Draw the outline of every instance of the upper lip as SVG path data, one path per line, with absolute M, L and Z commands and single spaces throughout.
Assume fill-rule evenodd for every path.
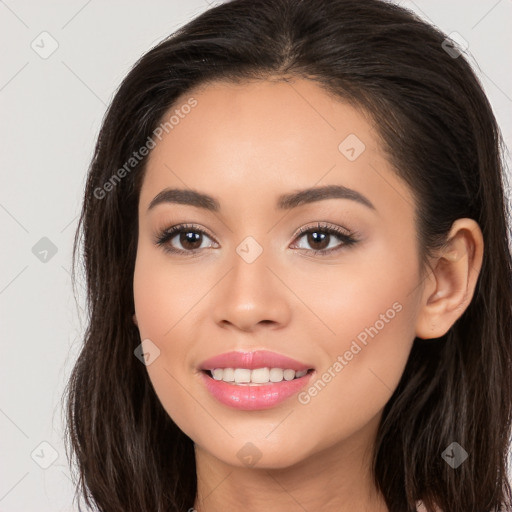
M 199 368 L 202 370 L 211 370 L 215 368 L 239 368 L 252 369 L 268 367 L 273 368 L 292 369 L 296 371 L 307 370 L 313 368 L 311 365 L 305 364 L 286 356 L 271 351 L 263 350 L 258 350 L 254 351 L 233 351 L 221 354 L 210 358 L 202 362 Z

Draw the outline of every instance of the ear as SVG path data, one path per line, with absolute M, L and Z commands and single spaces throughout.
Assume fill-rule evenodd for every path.
M 137 318 L 135 312 L 133 315 L 133 321 L 136 326 L 138 326 L 138 323 Z
M 424 288 L 416 324 L 416 336 L 425 339 L 437 338 L 444 335 L 463 313 L 471 302 L 482 265 L 484 245 L 482 232 L 477 222 L 468 218 L 462 218 L 456 220 L 453 224 L 446 243 L 431 261 L 431 273 L 426 281 Z

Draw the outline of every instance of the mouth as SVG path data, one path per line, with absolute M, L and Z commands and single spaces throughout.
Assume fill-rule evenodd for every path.
M 203 383 L 207 391 L 219 402 L 231 408 L 249 411 L 268 409 L 278 406 L 298 393 L 311 379 L 315 371 L 313 366 L 274 352 L 263 350 L 248 352 L 233 351 L 216 356 L 203 362 L 199 368 Z
M 286 381 L 290 381 L 299 379 L 313 372 L 313 368 L 300 370 L 296 370 L 289 368 L 275 368 L 263 367 L 254 369 L 244 368 L 213 368 L 209 370 L 203 370 L 201 371 L 214 380 L 219 381 L 238 386 L 262 386 L 270 384 L 277 384 Z

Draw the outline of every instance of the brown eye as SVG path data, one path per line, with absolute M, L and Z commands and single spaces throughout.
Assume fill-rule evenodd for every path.
M 184 231 L 179 234 L 179 241 L 184 249 L 193 250 L 200 248 L 203 236 L 202 233 L 191 231 Z
M 327 233 L 317 232 L 319 231 L 315 231 L 307 234 L 307 239 L 308 243 L 313 249 L 318 250 L 322 250 L 328 247 L 331 235 Z
M 155 243 L 163 248 L 166 252 L 190 255 L 212 246 L 204 245 L 207 240 L 212 241 L 212 238 L 203 230 L 195 226 L 177 225 L 163 231 L 158 236 Z
M 313 227 L 301 229 L 296 239 L 306 241 L 302 245 L 298 243 L 293 244 L 300 249 L 313 252 L 320 255 L 327 255 L 354 244 L 357 240 L 350 231 L 341 228 L 336 226 L 324 225 L 318 222 L 318 225 Z

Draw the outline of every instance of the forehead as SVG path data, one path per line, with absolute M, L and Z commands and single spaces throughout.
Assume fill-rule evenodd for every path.
M 363 111 L 329 94 L 317 83 L 302 78 L 289 82 L 256 81 L 238 84 L 217 82 L 190 91 L 180 97 L 164 117 L 163 122 L 173 117 L 149 157 L 141 194 L 141 204 L 149 204 L 152 198 L 165 187 L 174 186 L 198 189 L 221 197 L 223 192 L 230 192 L 232 200 L 244 202 L 267 196 L 272 189 L 282 192 L 303 188 L 334 183 L 358 189 L 363 193 L 375 196 L 387 191 L 391 195 L 402 194 L 409 196 L 407 188 L 395 174 L 382 151 L 379 136 L 373 127 L 371 118 Z M 248 190 L 250 197 L 242 198 Z
M 196 149 L 212 152 L 218 142 L 237 141 L 237 146 L 231 148 L 231 153 L 256 152 L 261 157 L 266 153 L 281 153 L 289 159 L 291 155 L 305 152 L 321 146 L 321 151 L 329 148 L 337 156 L 340 138 L 350 134 L 358 135 L 360 139 L 364 139 L 367 150 L 378 151 L 378 134 L 372 130 L 370 119 L 359 109 L 329 94 L 317 83 L 302 78 L 289 82 L 277 81 L 254 81 L 238 84 L 215 82 L 201 87 L 181 96 L 172 108 L 170 113 L 186 109 L 186 105 L 193 98 L 196 104 L 189 113 L 181 116 L 179 122 L 171 128 L 174 137 L 165 137 L 170 146 L 179 147 L 181 142 L 190 142 L 191 138 L 201 138 Z M 319 151 L 314 151 L 312 156 L 317 159 Z

